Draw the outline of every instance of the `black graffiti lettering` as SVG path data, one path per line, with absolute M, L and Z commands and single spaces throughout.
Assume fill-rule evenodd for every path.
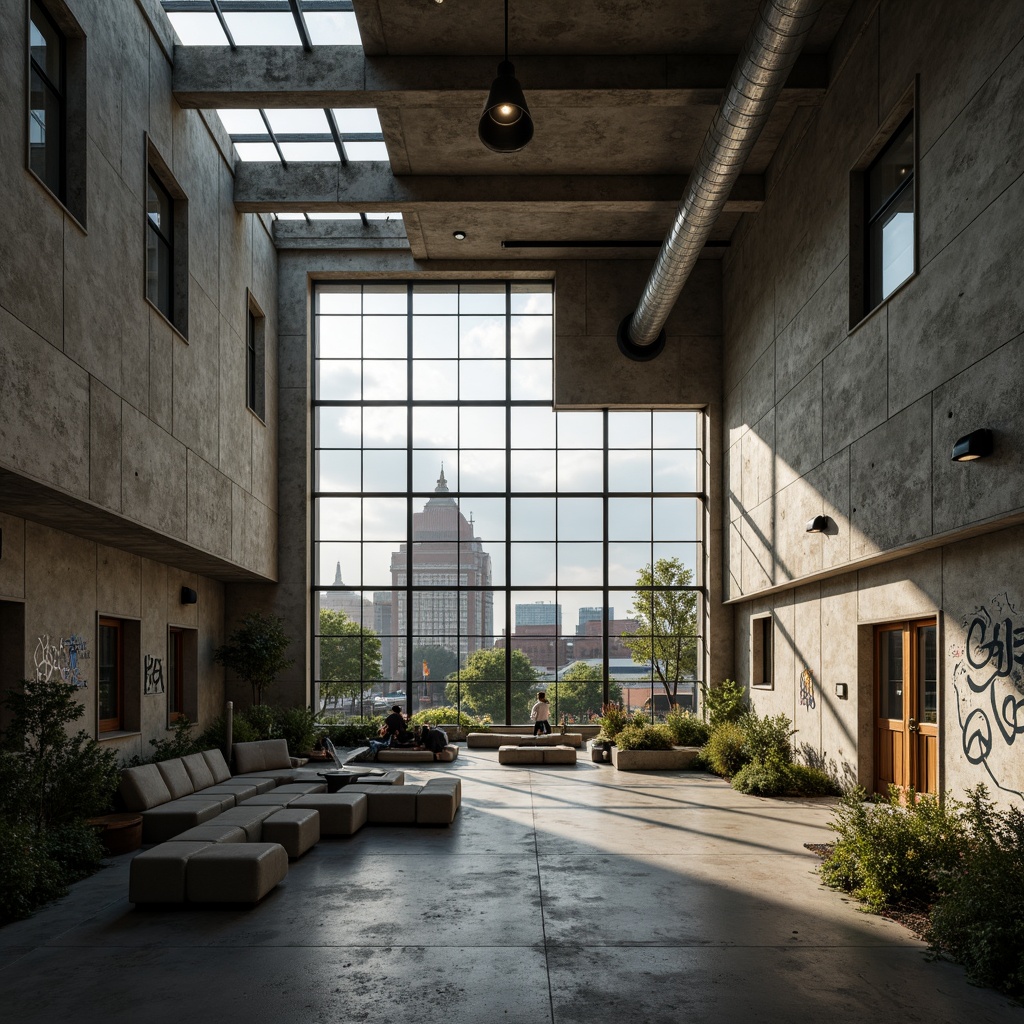
M 970 763 L 975 765 L 983 763 L 992 752 L 992 732 L 990 723 L 984 711 L 980 709 L 974 709 L 964 722 L 962 732 L 962 747 L 964 755 Z
M 1018 697 L 1013 694 L 1006 695 L 1002 701 L 1001 706 L 997 706 L 994 687 L 992 693 L 992 703 L 996 721 L 1007 744 L 1012 745 L 1015 741 L 1016 737 L 1024 732 L 1024 699 Z
M 968 630 L 966 652 L 968 662 L 973 669 L 991 667 L 992 671 L 989 681 L 1009 676 L 1016 665 L 1024 665 L 1024 653 L 1017 653 L 1024 646 L 1024 627 L 1014 629 L 1013 620 L 1009 618 L 991 623 L 991 638 L 987 637 L 988 631 L 986 621 L 979 616 L 975 616 Z M 977 688 L 972 682 L 972 686 L 977 692 Z

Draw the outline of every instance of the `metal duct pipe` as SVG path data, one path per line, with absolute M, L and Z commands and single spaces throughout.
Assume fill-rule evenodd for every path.
M 722 100 L 703 143 L 672 226 L 665 239 L 635 312 L 620 324 L 618 339 L 624 353 L 635 359 L 652 359 L 664 346 L 664 325 L 763 127 L 825 0 L 763 0 Z

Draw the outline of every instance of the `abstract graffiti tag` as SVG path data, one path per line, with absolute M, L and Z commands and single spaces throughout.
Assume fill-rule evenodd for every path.
M 51 682 L 56 677 L 67 683 L 79 688 L 85 687 L 87 683 L 80 673 L 80 662 L 89 658 L 86 639 L 76 633 L 66 638 L 61 637 L 57 643 L 52 642 L 49 634 L 38 637 L 33 656 L 33 662 L 37 680 L 41 682 Z
M 799 703 L 810 711 L 815 708 L 815 700 L 813 676 L 809 668 L 805 668 L 801 674 L 800 678 L 799 693 Z
M 964 640 L 950 645 L 950 654 L 955 660 L 952 676 L 964 757 L 973 765 L 982 765 L 998 788 L 1021 795 L 1019 790 L 1011 788 L 1002 777 L 999 740 L 1003 751 L 1013 746 L 1018 736 L 1024 734 L 1024 624 L 1007 594 L 982 605 L 963 619 Z
M 162 659 L 146 655 L 144 659 L 144 694 L 148 695 L 157 694 L 163 694 L 165 691 L 162 664 Z

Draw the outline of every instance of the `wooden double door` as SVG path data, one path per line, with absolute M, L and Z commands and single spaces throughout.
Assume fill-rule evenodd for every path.
M 938 691 L 937 624 L 935 619 L 890 623 L 875 629 L 875 791 L 886 793 L 890 785 L 919 793 L 938 794 Z

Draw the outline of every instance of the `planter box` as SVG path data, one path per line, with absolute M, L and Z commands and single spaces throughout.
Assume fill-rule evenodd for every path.
M 611 755 L 612 762 L 616 769 L 626 771 L 657 771 L 685 769 L 692 763 L 699 751 L 699 747 L 675 747 L 671 750 L 657 751 L 633 750 L 621 750 L 617 746 L 612 748 Z

